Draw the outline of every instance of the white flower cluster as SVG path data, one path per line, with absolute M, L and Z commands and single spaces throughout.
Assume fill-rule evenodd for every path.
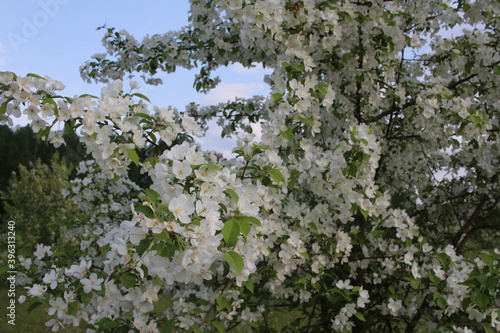
M 110 82 L 98 98 L 86 95 L 69 99 L 53 93 L 62 85 L 48 78 L 0 73 L 0 114 L 4 123 L 24 112 L 31 120 L 33 130 L 57 145 L 63 144 L 61 133 L 50 130 L 63 122 L 67 130 L 77 129 L 96 164 L 85 164 L 80 168 L 95 175 L 73 182 L 72 194 L 86 214 L 67 237 L 79 239 L 78 250 L 63 260 L 41 244 L 32 259 L 23 259 L 23 265 L 39 272 L 28 292 L 30 297 L 48 300 L 52 328 L 89 322 L 91 330 L 120 327 L 142 332 L 215 329 L 223 331 L 242 323 L 269 330 L 267 316 L 274 307 L 286 305 L 302 314 L 295 330 L 415 331 L 426 326 L 448 331 L 457 322 L 469 324 L 454 331 L 498 328 L 498 253 L 474 248 L 494 243 L 494 236 L 482 231 L 493 228 L 499 200 L 500 57 L 496 23 L 500 10 L 492 1 L 365 2 L 262 0 L 228 1 L 192 1 L 190 26 L 178 32 L 149 36 L 140 43 L 125 31 L 107 30 L 103 42 L 107 51 L 82 67 L 84 78 Z M 235 62 L 248 66 L 257 62 L 274 70 L 266 79 L 272 88 L 270 98 L 238 101 L 200 110 L 192 107 L 186 113 L 150 105 L 147 97 L 132 91 L 139 85 L 131 81 L 129 94 L 123 91 L 123 74 L 135 70 L 146 74 L 200 66 L 194 87 L 205 92 L 218 84 L 211 74 L 217 67 Z M 193 138 L 204 135 L 199 122 L 219 113 L 226 117 L 263 119 L 261 140 L 249 133 L 237 135 L 236 158 L 229 161 L 201 151 Z M 125 179 L 131 162 L 152 182 L 149 188 L 139 189 Z M 439 31 L 463 24 L 484 26 L 484 31 L 465 31 L 460 37 L 445 39 Z M 228 133 L 249 125 L 231 118 Z M 154 156 L 144 157 L 140 152 L 152 148 Z M 422 54 L 427 39 L 430 52 Z M 485 237 L 471 241 L 476 232 Z M 464 251 L 480 259 L 469 260 Z

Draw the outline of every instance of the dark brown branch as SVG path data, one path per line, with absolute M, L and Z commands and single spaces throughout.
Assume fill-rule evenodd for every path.
M 417 312 L 405 329 L 404 333 L 412 333 L 414 330 L 419 321 L 428 305 L 427 298 L 425 298 L 420 306 L 417 311 Z
M 430 204 L 424 206 L 424 209 L 419 210 L 409 216 L 412 218 L 413 218 L 426 211 L 427 211 L 428 207 L 439 205 L 443 204 L 447 202 L 462 198 L 472 195 L 473 193 L 466 192 L 466 193 L 459 194 L 454 196 L 446 197 L 444 200 L 440 201 Z
M 473 78 L 477 76 L 477 73 L 476 73 L 468 76 L 459 80 L 458 81 L 448 85 L 448 89 L 452 90 L 456 88 L 457 86 L 461 84 L 469 81 Z
M 245 175 L 247 168 L 249 164 L 249 160 L 247 160 L 242 173 L 241 179 L 245 179 Z
M 449 197 L 445 198 L 445 200 L 439 203 L 444 203 L 446 202 L 455 200 L 461 198 L 466 197 L 472 194 L 472 193 L 467 192 L 465 193 L 464 193 Z
M 204 325 L 207 321 L 208 320 L 211 313 L 213 311 L 215 312 L 217 309 L 217 302 L 214 302 L 212 306 L 207 310 L 205 312 L 205 316 L 203 320 L 199 325 L 200 327 Z M 220 290 L 221 296 L 225 290 L 228 286 L 229 285 L 226 285 Z
M 114 278 L 116 278 L 120 277 L 120 276 L 130 272 L 134 270 L 136 268 L 134 267 L 132 268 L 130 268 L 116 275 Z
M 480 228 L 484 227 L 486 227 L 481 224 L 485 222 L 484 218 L 482 221 L 478 222 L 478 224 L 469 230 L 465 235 L 457 246 L 456 249 L 456 253 L 459 254 L 461 253 L 463 248 L 471 236 Z M 499 202 L 500 198 L 497 198 L 497 199 L 493 205 L 490 209 L 490 211 L 494 210 Z
M 404 136 L 390 137 L 388 137 L 387 140 L 393 140 L 406 139 L 415 138 L 419 138 L 422 136 L 418 135 L 408 135 Z
M 480 214 L 482 210 L 490 198 L 489 195 L 491 193 L 486 193 L 482 198 L 478 205 L 465 224 L 465 225 L 460 228 L 455 237 L 452 244 L 456 249 L 457 254 L 460 254 L 463 247 L 470 236 L 469 232 L 465 233 L 469 228 L 473 227 L 476 222 L 477 218 Z M 490 180 L 490 184 L 495 184 L 498 178 L 498 174 L 495 174 Z M 494 204 L 492 209 L 494 209 L 500 199 L 498 197 Z M 461 238 L 466 233 L 464 239 Z
M 156 143 L 150 139 L 148 138 L 146 138 L 146 141 L 162 151 L 164 151 L 167 149 L 160 146 Z
M 416 101 L 412 100 L 410 101 L 405 103 L 403 106 L 399 107 L 395 106 L 390 109 L 383 112 L 375 116 L 370 119 L 370 122 L 373 122 L 382 118 L 388 115 L 392 115 L 394 113 L 399 112 L 403 110 L 416 104 Z
M 312 320 L 315 310 L 319 297 L 316 297 L 313 304 L 310 315 L 309 316 L 307 325 L 304 330 L 306 332 L 308 332 L 311 327 Z
M 457 233 L 452 243 L 452 244 L 457 250 L 457 255 L 459 252 L 457 247 L 460 243 L 463 247 L 464 244 L 463 241 L 461 242 L 462 235 L 473 225 L 487 201 L 488 201 L 488 197 L 486 194 L 479 203 L 476 208 L 467 221 L 464 226 L 462 226 L 460 230 Z

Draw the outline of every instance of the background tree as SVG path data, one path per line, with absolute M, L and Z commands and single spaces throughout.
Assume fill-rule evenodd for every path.
M 69 133 L 64 136 L 66 144 L 57 148 L 45 141 L 41 140 L 37 140 L 36 136 L 30 126 L 19 127 L 11 128 L 6 125 L 0 125 L 0 155 L 2 159 L 0 166 L 0 192 L 4 192 L 7 190 L 8 182 L 11 177 L 13 172 L 18 172 L 19 166 L 29 167 L 30 163 L 35 164 L 39 159 L 42 164 L 49 165 L 56 151 L 59 152 L 59 156 L 66 161 L 67 165 L 75 166 L 86 156 L 85 149 L 79 140 L 78 136 L 74 133 Z M 5 214 L 3 198 L 0 198 L 0 217 Z
M 19 164 L 19 170 L 11 177 L 7 190 L 1 194 L 5 210 L 4 220 L 15 220 L 19 244 L 19 249 L 25 256 L 35 249 L 36 244 L 54 245 L 58 243 L 61 235 L 67 231 L 67 221 L 77 220 L 77 205 L 64 196 L 62 192 L 70 190 L 70 176 L 73 169 L 55 153 L 52 158 L 49 165 L 45 164 L 39 159 L 34 163 L 29 162 L 28 168 Z

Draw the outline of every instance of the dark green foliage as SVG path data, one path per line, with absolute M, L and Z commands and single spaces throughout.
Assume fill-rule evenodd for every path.
M 20 165 L 18 171 L 10 178 L 7 190 L 1 193 L 5 212 L 4 221 L 11 220 L 16 221 L 16 235 L 18 239 L 18 248 L 29 252 L 33 250 L 37 243 L 42 243 L 46 245 L 55 244 L 64 233 L 64 221 L 69 221 L 77 215 L 77 206 L 63 195 L 62 191 L 69 188 L 70 184 L 69 180 L 72 169 L 56 152 L 49 165 L 45 164 L 39 159 L 34 163 L 29 162 L 29 168 Z
M 82 160 L 86 158 L 85 149 L 78 139 L 78 136 L 74 133 L 64 135 L 67 144 L 57 148 L 42 140 L 37 140 L 35 135 L 29 126 L 21 127 L 17 127 L 13 129 L 6 125 L 0 125 L 0 192 L 4 192 L 7 188 L 9 180 L 13 172 L 17 171 L 20 164 L 26 167 L 31 163 L 35 163 L 38 159 L 44 164 L 49 164 L 56 151 L 58 151 L 62 159 L 73 166 L 75 166 Z M 5 214 L 3 199 L 0 199 L 0 216 Z

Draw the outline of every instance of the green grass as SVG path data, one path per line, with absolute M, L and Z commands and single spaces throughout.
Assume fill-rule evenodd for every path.
M 19 288 L 16 294 L 16 313 L 15 326 L 8 323 L 10 319 L 7 315 L 8 311 L 7 306 L 9 306 L 11 298 L 8 295 L 8 290 L 4 288 L 0 288 L 0 332 L 5 333 L 47 333 L 52 332 L 50 328 L 45 326 L 45 323 L 52 318 L 47 314 L 46 309 L 41 306 L 35 309 L 30 314 L 28 311 L 30 305 L 28 302 L 21 304 L 17 303 L 17 297 L 21 295 Z M 61 329 L 57 332 L 71 331 L 73 333 L 77 333 L 84 332 L 84 330 L 72 328 L 65 330 Z
M 7 306 L 9 306 L 11 298 L 8 295 L 8 290 L 3 287 L 0 291 L 0 308 L 2 309 L 0 319 L 0 331 L 5 333 L 24 332 L 38 332 L 42 333 L 47 332 L 51 332 L 51 329 L 45 326 L 45 323 L 50 319 L 45 310 L 40 307 L 29 313 L 28 312 L 29 304 L 19 304 L 16 297 L 15 327 L 7 322 L 11 319 L 7 316 L 8 312 Z M 18 288 L 17 296 L 21 295 Z
M 28 313 L 30 305 L 29 301 L 22 304 L 17 303 L 17 299 L 21 294 L 20 287 L 16 293 L 16 313 L 15 326 L 8 323 L 9 317 L 7 318 L 8 308 L 11 299 L 8 295 L 8 291 L 4 286 L 0 290 L 0 333 L 47 333 L 52 332 L 50 328 L 45 326 L 45 323 L 52 318 L 47 313 L 47 309 L 41 306 Z M 270 314 L 268 318 L 268 323 L 270 327 L 278 331 L 296 318 L 297 314 L 279 311 L 275 311 Z M 250 325 L 245 325 L 241 324 L 231 332 L 240 333 L 250 333 L 256 330 Z M 68 327 L 65 329 L 59 329 L 60 332 L 82 333 L 86 331 L 82 328 Z M 163 309 L 156 309 L 159 311 Z

